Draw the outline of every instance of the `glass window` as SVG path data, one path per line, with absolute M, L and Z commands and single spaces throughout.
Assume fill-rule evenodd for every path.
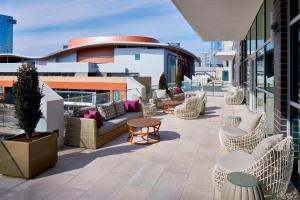
M 247 46 L 246 44 L 247 48 L 247 55 L 248 57 L 251 53 L 249 52 L 251 51 L 250 46 L 251 46 L 250 43 L 250 32 L 248 32 L 247 37 Z
M 298 22 L 291 27 L 291 52 L 291 76 L 292 80 L 291 85 L 291 97 L 293 101 L 300 103 L 300 62 L 299 58 L 300 52 L 300 40 L 299 36 L 300 32 L 300 25 L 299 27 L 300 22 Z
M 262 92 L 258 90 L 257 91 L 256 97 L 257 95 L 256 101 L 257 111 L 261 112 L 264 111 L 265 105 L 265 93 Z
M 266 39 L 270 39 L 271 37 L 271 21 L 273 20 L 270 20 L 274 17 L 272 16 L 273 14 L 273 0 L 266 0 L 266 16 L 265 14 L 266 20 Z
M 264 89 L 265 85 L 265 73 L 264 66 L 265 68 L 264 63 L 264 49 L 262 49 L 257 52 L 257 71 L 256 69 L 257 73 L 257 87 L 259 87 L 263 89 Z
M 266 117 L 266 127 L 267 135 L 273 135 L 274 133 L 274 95 L 272 94 L 266 94 L 266 103 L 265 107 Z
M 247 62 L 247 67 L 246 71 L 247 69 L 247 74 L 246 81 L 248 85 L 250 85 L 251 75 L 251 62 L 249 59 Z
M 257 16 L 257 46 L 258 48 L 262 46 L 264 44 L 265 40 L 264 22 L 264 4 L 263 4 Z
M 265 66 L 266 84 L 266 90 L 268 90 L 270 92 L 274 93 L 275 80 L 274 79 L 274 54 L 273 45 L 274 44 L 270 43 L 266 46 L 265 61 Z
M 135 60 L 140 60 L 140 55 L 141 54 L 137 53 L 135 55 Z
M 251 53 L 253 53 L 256 49 L 256 21 L 255 19 L 251 27 Z
M 300 0 L 294 0 L 290 1 L 290 9 L 291 13 L 290 11 L 291 15 L 289 16 L 291 16 L 291 20 L 295 17 L 300 13 Z

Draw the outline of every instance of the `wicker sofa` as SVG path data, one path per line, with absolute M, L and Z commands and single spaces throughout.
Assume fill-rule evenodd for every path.
M 168 100 L 172 100 L 183 101 L 185 99 L 185 95 L 184 93 L 180 93 L 178 94 L 175 89 L 170 87 L 169 89 L 168 87 L 168 94 L 166 90 L 156 90 L 153 92 L 152 101 L 151 103 L 154 103 L 157 107 L 158 108 L 163 108 L 163 105 L 164 101 Z
M 67 119 L 66 132 L 66 136 L 65 141 L 66 145 L 78 147 L 82 147 L 90 149 L 96 149 L 107 143 L 112 140 L 124 133 L 128 131 L 127 121 L 131 119 L 142 117 L 142 112 L 129 112 L 124 115 L 103 122 L 103 126 L 98 129 L 96 124 L 96 120 L 76 117 L 70 117 Z

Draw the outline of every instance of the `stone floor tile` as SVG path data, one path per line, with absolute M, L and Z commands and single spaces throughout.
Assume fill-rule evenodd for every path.
M 94 183 L 92 187 L 82 194 L 79 199 L 93 200 L 94 199 L 110 199 L 119 192 L 120 189 L 125 186 L 125 185 L 128 181 L 130 179 L 131 175 L 122 173 L 111 172 L 105 175 L 105 176 L 95 183 Z
M 126 185 L 121 189 L 122 190 L 118 193 L 113 197 L 112 196 L 112 200 L 141 200 L 146 199 L 146 198 L 150 191 L 151 190 L 146 188 L 130 185 Z
M 199 185 L 187 184 L 184 189 L 182 196 L 181 195 L 181 200 L 200 200 L 198 199 L 205 200 L 212 200 L 214 195 L 212 186 L 203 186 Z
M 166 167 L 168 165 L 164 164 L 158 163 L 149 162 L 146 164 L 138 171 L 136 173 L 130 180 L 128 184 L 134 186 L 136 186 L 146 188 L 152 188 L 153 186 L 157 181 L 163 171 Z
M 154 200 L 173 200 L 180 199 L 185 183 L 187 179 L 187 175 L 186 174 L 171 172 L 164 172 L 161 176 L 158 181 L 150 192 L 149 197 L 148 195 L 147 199 Z

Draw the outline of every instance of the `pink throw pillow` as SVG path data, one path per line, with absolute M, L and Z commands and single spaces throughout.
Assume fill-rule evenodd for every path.
M 98 112 L 100 111 L 91 111 L 90 109 L 89 113 L 83 115 L 85 116 L 82 117 L 90 119 L 94 119 L 96 120 L 97 128 L 100 128 L 102 125 L 103 127 L 103 125 L 100 113 Z
M 126 100 L 124 103 L 124 107 L 126 112 L 139 112 L 139 101 L 137 100 Z
M 177 94 L 184 93 L 182 89 L 180 87 L 176 87 L 175 89 Z

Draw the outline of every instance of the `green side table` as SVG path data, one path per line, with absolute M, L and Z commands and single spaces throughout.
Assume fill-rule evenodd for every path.
M 227 178 L 224 184 L 222 193 L 221 198 L 221 200 L 264 200 L 264 197 L 262 189 L 259 184 L 255 176 L 246 173 L 240 172 L 234 172 L 227 175 Z
M 227 126 L 234 127 L 238 127 L 242 120 L 241 117 L 233 115 L 229 115 L 231 116 L 226 116 L 224 120 L 224 125 Z

